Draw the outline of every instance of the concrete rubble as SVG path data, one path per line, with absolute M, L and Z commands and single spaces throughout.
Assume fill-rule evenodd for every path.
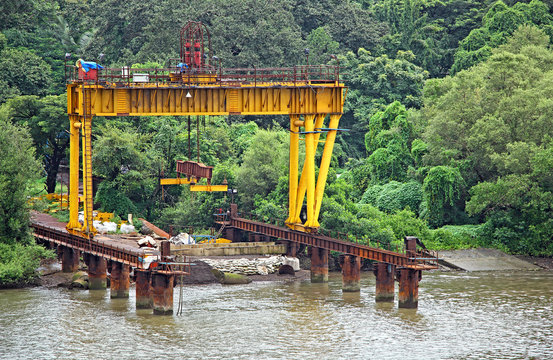
M 232 273 L 246 275 L 266 275 L 277 272 L 281 265 L 289 265 L 293 267 L 295 271 L 299 271 L 299 259 L 278 255 L 280 256 L 274 256 L 262 258 L 249 259 L 245 258 L 235 259 L 200 259 L 215 269 L 225 273 Z

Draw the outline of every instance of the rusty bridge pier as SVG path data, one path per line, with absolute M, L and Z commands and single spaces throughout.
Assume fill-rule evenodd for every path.
M 396 274 L 399 283 L 398 302 L 398 308 L 418 308 L 418 294 L 419 282 L 422 278 L 422 274 L 421 270 L 410 268 L 400 268 Z M 417 253 L 416 248 L 418 239 L 415 237 L 405 237 L 404 242 L 407 255 L 412 262 L 416 257 Z
M 375 265 L 374 272 L 376 279 L 375 302 L 394 302 L 395 278 L 395 265 L 380 262 Z
M 107 263 L 106 259 L 102 257 L 89 254 L 83 254 L 84 260 L 88 268 L 89 290 L 105 290 L 107 287 Z
M 129 266 L 119 262 L 112 261 L 110 275 L 111 273 L 110 288 L 111 292 L 110 297 L 113 298 L 129 298 L 130 278 L 130 271 Z
M 173 295 L 174 279 L 174 275 L 157 272 L 153 272 L 152 277 L 153 313 L 157 315 L 169 315 L 173 313 Z
M 329 251 L 326 249 L 315 247 L 311 247 L 311 283 L 324 283 L 328 282 L 328 265 Z
M 153 301 L 151 283 L 152 276 L 151 271 L 139 268 L 135 269 L 136 279 L 136 309 L 151 309 L 153 306 Z
M 360 292 L 360 280 L 361 260 L 359 257 L 350 255 L 345 255 L 340 258 L 341 259 L 342 275 L 342 292 Z
M 75 272 L 78 270 L 80 258 L 80 251 L 69 247 L 60 245 L 57 250 L 62 252 L 62 271 L 67 273 L 71 272 Z

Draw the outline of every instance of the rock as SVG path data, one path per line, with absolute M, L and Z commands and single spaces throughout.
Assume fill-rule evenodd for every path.
M 217 269 L 212 268 L 211 270 L 212 274 L 216 277 L 218 281 L 222 283 L 224 280 L 224 273 L 221 271 Z
M 252 280 L 247 277 L 243 275 L 230 273 L 224 273 L 224 277 L 222 283 L 223 284 L 228 284 L 230 285 L 235 284 L 247 284 L 252 282 Z
M 286 265 L 284 264 L 280 266 L 278 273 L 280 275 L 285 275 L 283 274 L 291 275 L 295 275 L 295 271 L 293 267 L 290 265 Z
M 88 289 L 88 280 L 87 280 L 80 278 L 80 279 L 73 280 L 69 286 L 69 289 Z
M 82 279 L 87 282 L 88 282 L 88 276 L 87 272 L 81 271 L 77 271 L 79 272 L 75 272 L 72 277 L 72 281 L 76 281 L 77 280 Z

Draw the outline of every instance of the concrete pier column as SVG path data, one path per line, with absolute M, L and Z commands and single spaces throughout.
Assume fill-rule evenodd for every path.
M 151 287 L 151 271 L 142 269 L 135 269 L 136 277 L 136 308 L 141 309 L 152 308 L 153 302 Z
M 419 282 L 421 278 L 421 270 L 405 269 L 401 269 L 398 273 L 399 287 L 399 291 L 398 298 L 399 296 L 398 308 L 418 308 L 418 292 Z
M 89 287 L 90 290 L 103 290 L 107 288 L 107 263 L 105 258 L 97 256 L 92 255 L 88 255 L 86 261 L 88 267 Z
M 374 273 L 376 277 L 376 282 L 375 301 L 380 302 L 394 302 L 394 295 L 395 281 L 394 277 L 395 271 L 395 266 L 390 264 L 382 263 L 377 263 L 374 268 Z
M 329 251 L 325 249 L 313 247 L 311 249 L 311 282 L 316 283 L 321 283 L 328 282 L 328 261 Z
M 359 257 L 350 255 L 344 255 L 342 259 L 343 259 L 341 266 L 342 266 L 342 288 L 343 292 L 360 292 L 360 276 L 361 262 Z
M 157 273 L 152 273 L 152 281 L 153 303 L 153 313 L 157 315 L 169 315 L 173 313 L 173 292 L 174 276 L 165 274 Z
M 70 272 L 75 272 L 78 270 L 79 264 L 80 252 L 71 248 L 64 246 L 60 246 L 62 253 L 62 271 L 67 273 Z
M 128 298 L 129 296 L 130 279 L 129 272 L 129 266 L 118 262 L 112 262 L 111 267 L 111 276 L 110 287 L 111 291 L 110 298 Z

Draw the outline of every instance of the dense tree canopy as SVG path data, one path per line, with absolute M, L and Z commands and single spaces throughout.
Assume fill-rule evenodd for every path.
M 80 58 L 95 61 L 102 52 L 105 66 L 163 67 L 178 54 L 180 28 L 189 20 L 202 21 L 210 31 L 213 49 L 224 67 L 274 67 L 310 64 L 339 64 L 341 77 L 349 89 L 340 128 L 351 130 L 338 135 L 319 220 L 324 228 L 350 233 L 354 241 L 386 246 L 400 245 L 402 236 L 413 235 L 436 247 L 492 246 L 513 252 L 553 255 L 552 227 L 553 191 L 553 54 L 551 36 L 553 32 L 552 1 L 478 0 L 251 0 L 235 2 L 212 0 L 197 2 L 140 0 L 28 1 L 7 0 L 0 4 L 0 129 L 10 147 L 31 143 L 45 171 L 33 167 L 33 175 L 44 174 L 49 193 L 55 190 L 58 166 L 67 156 L 67 122 L 64 92 L 64 55 L 68 51 L 71 63 Z M 227 181 L 242 212 L 252 212 L 265 219 L 286 219 L 288 191 L 288 146 L 287 117 L 232 116 L 192 118 L 189 132 L 188 117 L 93 118 L 93 169 L 98 188 L 94 202 L 98 209 L 116 212 L 120 217 L 132 212 L 175 231 L 190 226 L 205 228 L 213 225 L 213 210 L 229 206 L 229 193 L 192 193 L 182 186 L 160 187 L 161 177 L 174 177 L 176 160 L 197 160 L 214 167 L 213 184 Z M 10 173 L 15 179 L 30 178 L 24 167 L 20 175 Z M 1 218 L 9 226 L 21 225 L 18 213 L 13 223 Z M 30 150 L 12 156 L 29 157 Z M 23 239 L 25 234 L 15 233 L 13 239 Z

